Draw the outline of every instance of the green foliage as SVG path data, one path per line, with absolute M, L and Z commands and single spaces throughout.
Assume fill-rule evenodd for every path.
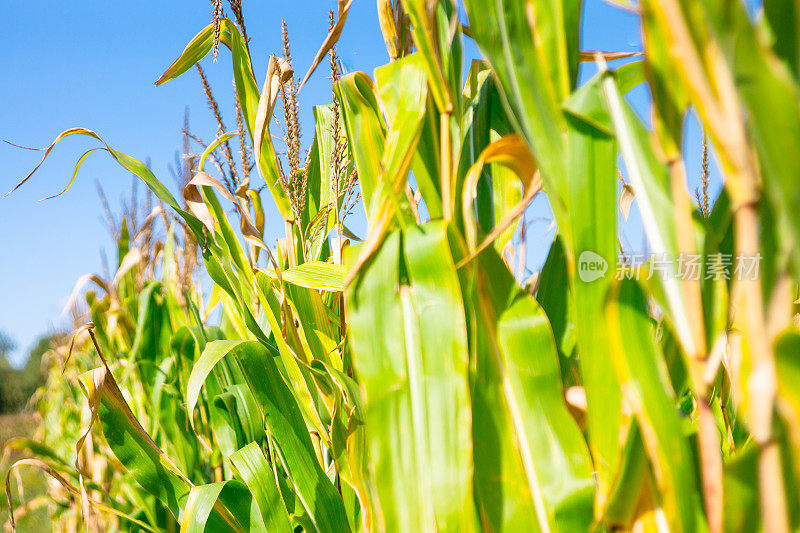
M 465 0 L 464 13 L 451 1 L 380 1 L 378 14 L 392 61 L 370 76 L 359 71 L 339 79 L 333 54 L 333 103 L 315 109 L 314 137 L 304 167 L 300 162 L 295 85 L 289 59 L 270 58 L 265 83 L 257 86 L 243 27 L 219 18 L 196 36 L 157 83 L 182 75 L 222 42 L 230 51 L 243 126 L 205 146 L 177 198 L 140 162 L 110 147 L 95 133 L 77 127 L 58 136 L 89 135 L 166 204 L 163 240 L 154 239 L 151 227 L 120 225 L 118 269 L 111 280 L 91 278 L 103 291 L 85 293 L 92 324 L 79 328 L 73 348 L 57 350 L 39 405 L 43 418 L 41 439 L 13 441 L 8 447 L 37 455 L 9 468 L 36 466 L 58 481 L 59 521 L 91 527 L 167 531 L 560 531 L 621 530 L 720 531 L 797 529 L 799 516 L 800 404 L 792 379 L 797 376 L 797 222 L 790 216 L 800 199 L 790 150 L 797 149 L 798 89 L 795 24 L 779 16 L 789 3 L 768 4 L 763 20 L 751 21 L 737 1 L 641 1 L 646 57 L 610 71 L 611 52 L 580 52 L 581 1 Z M 680 125 L 691 104 L 707 128 L 722 160 L 725 190 L 711 212 L 694 208 L 687 190 Z M 260 191 L 244 180 L 234 187 L 204 168 L 231 137 L 247 133 L 260 174 L 284 222 L 286 236 L 275 245 L 265 243 Z M 619 162 L 627 172 L 651 250 L 673 261 L 659 276 L 655 259 L 635 267 L 635 279 L 616 280 Z M 520 220 L 536 193 L 546 192 L 558 225 L 547 261 L 535 280 L 519 280 L 513 258 L 528 246 Z M 714 253 L 762 254 L 765 273 L 752 277 L 714 278 Z M 654 98 L 654 129 L 648 130 L 626 102 L 625 93 L 645 80 Z M 343 223 L 357 181 L 368 223 L 366 239 L 359 243 Z M 291 175 L 287 175 L 269 130 L 279 94 L 287 110 L 284 139 Z M 486 58 L 463 73 L 463 39 L 472 38 Z M 703 252 L 698 279 L 679 275 L 677 260 Z M 204 293 L 191 275 L 198 251 L 213 286 Z M 598 61 L 599 73 L 581 87 L 576 83 L 580 60 Z M 337 39 L 350 3 L 343 3 L 323 50 Z M 606 271 L 586 278 L 586 253 Z

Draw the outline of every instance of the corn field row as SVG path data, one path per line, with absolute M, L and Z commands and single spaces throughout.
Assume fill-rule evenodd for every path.
M 640 54 L 580 50 L 581 0 L 377 0 L 388 60 L 373 73 L 340 74 L 336 46 L 354 1 L 340 0 L 318 54 L 307 70 L 296 71 L 284 25 L 284 51 L 267 57 L 266 78 L 259 85 L 251 62 L 265 52 L 250 49 L 241 2 L 215 0 L 212 23 L 197 33 L 155 84 L 198 72 L 220 129 L 207 144 L 186 127 L 176 195 L 147 166 L 83 127 L 63 131 L 45 151 L 40 164 L 65 137 L 83 135 L 148 186 L 148 204 L 111 222 L 119 252 L 111 274 L 80 279 L 83 318 L 70 342 L 52 351 L 49 382 L 38 394 L 42 438 L 12 440 L 7 448 L 31 453 L 5 469 L 8 505 L 19 516 L 30 509 L 13 482 L 18 468 L 41 468 L 50 478 L 49 506 L 57 530 L 218 532 L 535 531 L 783 532 L 800 528 L 800 334 L 797 305 L 800 268 L 800 5 L 792 1 L 768 0 L 754 17 L 739 0 L 615 0 L 640 18 L 645 50 Z M 535 280 L 515 277 L 515 239 L 532 199 L 545 194 L 556 218 L 553 242 L 525 242 L 550 252 Z M 720 197 L 709 199 L 707 171 L 697 201 L 687 185 L 684 120 L 695 112 L 705 132 L 704 169 L 711 150 L 724 176 Z M 200 62 L 212 54 L 235 79 L 237 128 L 227 131 Z M 653 259 L 630 265 L 620 253 L 618 226 L 632 201 L 638 209 Z M 298 101 L 310 75 L 332 77 L 331 104 L 316 106 L 302 146 Z M 652 100 L 652 128 L 644 124 L 625 96 L 644 83 Z M 283 238 L 264 242 L 266 204 L 280 214 Z M 367 222 L 363 240 L 347 225 L 348 216 L 362 209 Z M 680 258 L 700 256 L 698 276 L 682 276 Z M 580 63 L 594 62 L 599 73 L 578 85 Z M 466 62 L 464 45 L 475 42 L 484 59 Z M 724 256 L 731 276 L 720 276 Z

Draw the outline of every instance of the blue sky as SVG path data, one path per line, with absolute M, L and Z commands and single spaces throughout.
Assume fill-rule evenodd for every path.
M 0 63 L 6 68 L 0 87 L 0 138 L 26 146 L 47 146 L 60 131 L 77 125 L 96 130 L 110 145 L 141 160 L 149 158 L 155 174 L 174 190 L 168 168 L 180 146 L 184 108 L 189 106 L 191 130 L 207 140 L 213 138 L 216 128 L 194 71 L 159 88 L 152 84 L 210 18 L 210 2 L 179 0 L 166 1 L 106 2 L 40 0 L 36 2 L 7 2 L 4 8 L 5 27 L 0 45 Z M 129 193 L 131 178 L 101 151 L 89 157 L 68 194 L 42 203 L 37 200 L 55 193 L 68 181 L 77 157 L 97 143 L 72 137 L 58 147 L 30 183 L 0 202 L 0 327 L 18 343 L 15 359 L 20 360 L 37 336 L 67 322 L 60 311 L 79 275 L 101 271 L 100 248 L 112 249 L 94 182 L 101 182 L 113 207 Z M 328 29 L 327 9 L 337 3 L 331 0 L 296 0 L 292 2 L 244 0 L 244 8 L 257 80 L 263 80 L 268 54 L 280 50 L 280 19 L 286 19 L 290 33 L 295 71 L 304 73 Z M 352 7 L 338 50 L 346 69 L 370 72 L 388 59 L 378 25 L 375 1 L 359 0 Z M 582 48 L 632 52 L 642 48 L 637 18 L 599 0 L 585 0 Z M 229 54 L 223 49 L 216 64 L 208 57 L 203 62 L 230 130 L 235 124 Z M 0 143 L 0 190 L 8 191 L 38 162 L 39 154 Z M 330 102 L 330 85 L 323 65 L 301 93 L 302 120 L 306 128 L 305 142 L 311 141 L 312 106 Z M 528 248 L 532 265 L 540 264 L 552 238 L 545 234 L 550 222 L 536 222 L 530 231 Z M 700 132 L 696 124 L 687 126 L 687 167 L 691 187 L 699 174 Z M 648 114 L 647 90 L 641 86 L 630 97 L 642 117 Z M 272 242 L 283 230 L 274 211 L 268 214 L 267 242 Z M 547 216 L 546 200 L 541 198 L 528 216 Z M 637 213 L 633 212 L 631 224 L 636 226 Z

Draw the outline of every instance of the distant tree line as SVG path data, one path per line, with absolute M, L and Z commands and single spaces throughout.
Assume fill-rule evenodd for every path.
M 10 336 L 0 331 L 0 414 L 12 413 L 20 411 L 25 407 L 28 401 L 38 387 L 44 383 L 46 374 L 42 367 L 42 357 L 52 346 L 55 335 L 49 334 L 41 336 L 29 353 L 25 363 L 21 368 L 16 368 L 9 359 L 10 355 L 16 348 L 16 344 Z

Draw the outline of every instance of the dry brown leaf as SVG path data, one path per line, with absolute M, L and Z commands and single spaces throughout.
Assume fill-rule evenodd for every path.
M 190 210 L 205 224 L 207 224 L 203 217 L 208 217 L 210 225 L 205 225 L 213 236 L 214 223 L 212 215 L 203 201 L 199 190 L 200 186 L 209 186 L 216 190 L 226 199 L 233 203 L 239 215 L 240 221 L 240 228 L 246 241 L 253 245 L 265 250 L 276 271 L 281 272 L 270 250 L 263 241 L 248 213 L 224 185 L 218 180 L 204 171 L 198 171 L 188 183 L 184 191 L 184 197 L 189 196 L 199 198 L 199 204 L 194 200 L 189 206 Z
M 391 0 L 377 0 L 377 8 L 380 27 L 390 59 L 393 61 L 399 57 L 399 39 L 394 17 L 394 12 L 392 7 Z
M 253 145 L 255 161 L 260 161 L 262 144 L 269 129 L 269 125 L 281 85 L 289 80 L 294 74 L 288 62 L 284 59 L 272 55 L 269 59 L 267 73 L 260 97 L 255 120 Z M 244 195 L 249 185 L 249 179 L 247 183 L 243 182 L 237 191 L 238 195 Z M 264 176 L 264 180 L 268 180 L 268 176 Z
M 13 470 L 25 465 L 36 467 L 55 480 L 69 492 L 76 496 L 81 497 L 81 491 L 62 476 L 54 469 L 39 459 L 27 458 L 17 461 L 9 467 L 5 479 L 5 487 L 9 513 L 9 521 L 11 525 L 12 531 L 16 531 L 16 525 L 10 488 L 10 476 Z M 89 503 L 99 509 L 125 519 L 148 531 L 157 532 L 151 526 L 113 508 L 105 505 L 98 501 L 87 497 Z
M 604 61 L 611 61 L 619 59 L 634 57 L 644 57 L 644 52 L 612 52 L 604 51 L 589 50 L 580 52 L 580 62 L 596 62 L 598 55 L 602 57 Z
M 633 188 L 629 184 L 624 184 L 621 190 L 620 194 L 619 203 L 619 207 L 625 221 L 627 221 L 629 216 L 630 211 L 635 195 Z
M 503 165 L 513 171 L 521 181 L 524 192 L 523 197 L 476 247 L 475 244 L 475 231 L 472 224 L 467 223 L 467 239 L 472 252 L 458 263 L 457 268 L 461 268 L 487 247 L 523 213 L 533 198 L 541 189 L 541 181 L 538 171 L 536 161 L 522 138 L 518 135 L 513 134 L 505 136 L 489 145 L 481 154 L 476 162 L 469 170 L 465 178 L 462 202 L 462 210 L 465 221 L 473 220 L 472 207 L 476 192 L 477 184 L 484 166 L 490 163 Z
M 322 44 L 297 90 L 298 94 L 328 52 L 336 43 L 340 37 L 350 8 L 354 0 L 339 0 L 338 5 L 338 17 L 336 23 Z
M 142 254 L 139 248 L 131 248 L 126 254 L 121 262 L 119 267 L 112 281 L 112 285 L 116 286 L 121 278 L 132 268 L 140 262 L 142 258 Z

